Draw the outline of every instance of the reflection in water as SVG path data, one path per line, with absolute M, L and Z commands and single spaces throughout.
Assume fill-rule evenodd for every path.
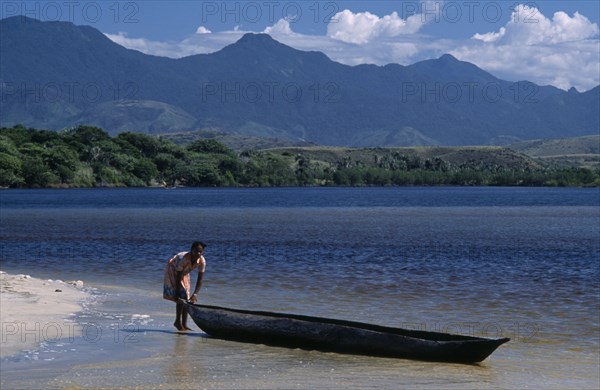
M 189 376 L 198 373 L 193 368 L 188 349 L 189 338 L 184 335 L 176 335 L 174 338 L 173 350 L 169 360 L 170 360 L 170 364 L 165 367 L 166 369 L 163 374 L 168 383 L 173 383 L 186 382 L 189 380 Z

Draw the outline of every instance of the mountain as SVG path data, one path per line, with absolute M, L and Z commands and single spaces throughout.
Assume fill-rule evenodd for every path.
M 79 124 L 97 125 L 114 134 L 125 130 L 158 134 L 211 129 L 229 134 L 303 141 L 326 145 L 363 146 L 505 144 L 528 139 L 570 137 L 597 134 L 600 130 L 600 87 L 581 93 L 523 81 L 515 83 L 501 80 L 472 64 L 458 60 L 450 55 L 405 66 L 396 64 L 347 66 L 330 60 L 324 53 L 300 51 L 280 43 L 265 34 L 246 34 L 238 41 L 216 52 L 175 59 L 147 55 L 118 45 L 94 28 L 65 22 L 47 22 L 19 16 L 0 20 L 0 126 L 9 126 L 19 123 L 27 126 L 57 130 Z

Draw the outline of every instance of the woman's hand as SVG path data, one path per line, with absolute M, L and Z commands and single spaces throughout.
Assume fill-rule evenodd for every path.
M 197 301 L 197 294 L 194 294 L 190 297 L 189 302 L 194 303 Z

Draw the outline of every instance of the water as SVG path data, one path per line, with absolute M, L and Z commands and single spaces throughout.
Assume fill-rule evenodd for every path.
M 96 290 L 78 320 L 82 330 L 73 339 L 46 342 L 40 349 L 2 361 L 2 387 L 63 387 L 270 388 L 520 388 L 598 388 L 600 355 L 600 268 L 600 190 L 594 189 L 489 188 L 436 188 L 195 189 L 25 190 L 0 192 L 2 253 L 2 270 L 45 278 L 81 279 Z M 290 312 L 362 321 L 394 326 L 512 339 L 481 364 L 471 366 L 352 356 L 253 345 L 210 339 L 200 332 L 183 336 L 173 333 L 174 305 L 162 299 L 162 274 L 166 260 L 173 254 L 186 249 L 197 238 L 207 242 L 207 271 L 201 297 L 203 303 L 242 308 Z

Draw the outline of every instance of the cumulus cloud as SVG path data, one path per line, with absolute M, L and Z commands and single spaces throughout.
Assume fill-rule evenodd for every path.
M 368 46 L 357 45 L 351 40 L 340 40 L 324 35 L 308 35 L 296 33 L 292 30 L 290 20 L 283 18 L 273 25 L 266 28 L 263 31 L 282 43 L 300 50 L 311 51 L 322 51 L 334 61 L 349 65 L 368 64 L 384 65 L 392 62 L 404 64 L 410 64 L 412 57 L 426 50 L 428 45 L 422 41 L 423 37 L 405 33 L 400 37 L 391 38 L 393 28 L 389 27 L 384 32 L 388 35 L 387 39 L 380 35 L 380 39 L 374 39 Z
M 289 20 L 284 18 L 285 19 L 281 19 L 272 26 L 267 27 L 263 32 L 267 34 L 274 35 L 287 34 L 285 35 L 293 34 L 293 31 L 291 29 Z
M 471 62 L 499 76 L 514 80 L 528 80 L 541 84 L 548 84 L 567 89 L 573 86 L 580 90 L 586 90 L 595 87 L 600 81 L 600 43 L 598 39 L 599 29 L 597 25 L 576 11 L 572 17 L 563 12 L 556 12 L 551 19 L 543 15 L 538 8 L 518 4 L 513 10 L 511 20 L 497 31 L 474 35 L 471 41 L 451 49 L 451 54 L 463 60 Z
M 196 34 L 208 34 L 213 33 L 210 30 L 203 26 L 199 26 L 196 31 Z
M 528 45 L 543 44 L 554 44 L 582 40 L 597 36 L 599 32 L 598 25 L 589 21 L 586 17 L 577 12 L 571 17 L 564 12 L 560 11 L 555 13 L 552 19 L 547 18 L 535 7 L 520 4 L 516 6 L 512 13 L 511 19 L 506 26 L 501 28 L 498 32 L 491 32 L 483 34 L 475 34 L 472 38 L 486 42 L 515 43 Z
M 333 39 L 345 42 L 363 45 L 381 37 L 395 37 L 402 34 L 410 34 L 418 32 L 427 21 L 419 14 L 412 15 L 405 20 L 399 17 L 397 12 L 380 17 L 369 12 L 364 12 L 354 13 L 347 9 L 336 14 L 328 25 L 327 30 L 327 36 Z

